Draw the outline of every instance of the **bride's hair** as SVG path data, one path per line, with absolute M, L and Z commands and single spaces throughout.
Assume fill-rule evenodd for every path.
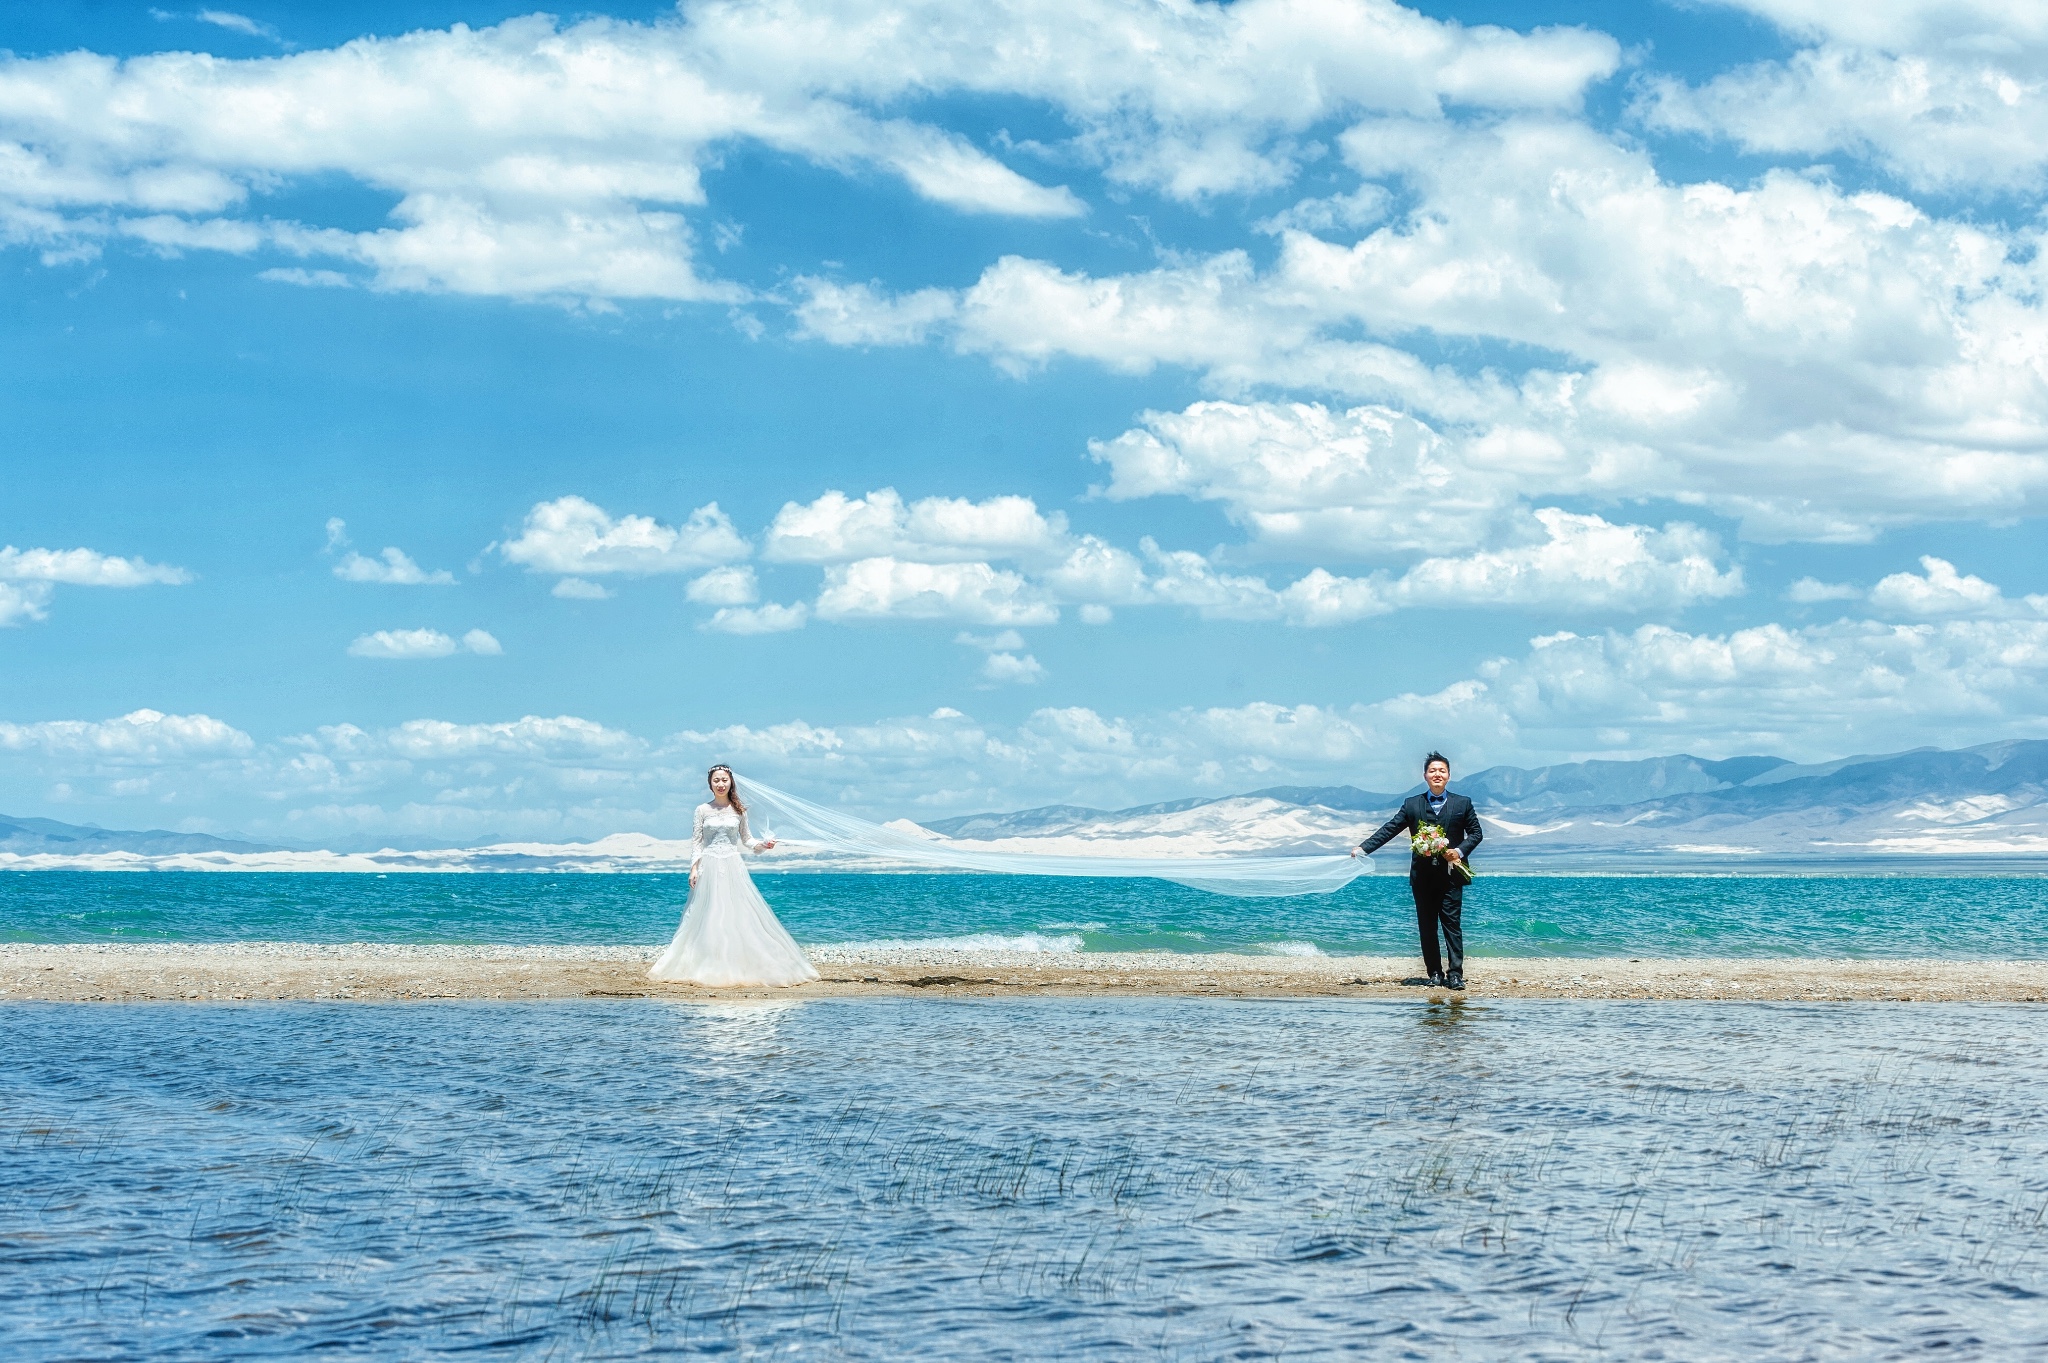
M 707 788 L 710 788 L 711 776 L 720 771 L 726 772 L 730 782 L 727 795 L 728 802 L 735 811 L 742 814 L 746 813 L 746 807 L 740 797 L 736 780 L 730 767 L 723 764 L 716 764 L 707 771 Z

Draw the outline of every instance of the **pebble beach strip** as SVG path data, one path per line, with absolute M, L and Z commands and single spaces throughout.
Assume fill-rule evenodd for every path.
M 1263 997 L 1664 999 L 1781 1001 L 2048 1002 L 2048 961 L 1974 962 L 1924 960 L 1479 958 L 1468 960 L 1468 990 L 1461 996 L 1417 982 L 1420 966 L 1412 958 L 1143 953 L 1054 953 L 849 945 L 808 948 L 822 980 L 790 989 L 720 989 L 654 983 L 644 973 L 660 946 L 488 946 L 256 942 L 225 944 L 0 944 L 0 1003 L 339 1000 L 375 1001 L 647 998 L 715 1001 L 873 996 L 1056 997 L 1117 995 Z

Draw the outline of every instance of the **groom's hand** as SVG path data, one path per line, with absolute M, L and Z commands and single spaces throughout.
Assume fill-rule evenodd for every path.
M 1459 864 L 1463 859 L 1460 851 L 1456 848 L 1452 848 L 1447 850 L 1444 854 L 1446 860 L 1450 865 L 1455 866 Z

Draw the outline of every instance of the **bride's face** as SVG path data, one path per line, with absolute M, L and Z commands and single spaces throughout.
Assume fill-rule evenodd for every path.
M 716 797 L 723 798 L 728 796 L 732 785 L 732 779 L 729 773 L 722 770 L 712 772 L 709 778 L 710 789 Z

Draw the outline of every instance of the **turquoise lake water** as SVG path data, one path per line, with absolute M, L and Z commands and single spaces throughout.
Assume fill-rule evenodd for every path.
M 564 875 L 135 874 L 38 872 L 0 874 L 0 942 L 271 941 L 514 944 L 658 944 L 672 935 L 688 892 L 684 877 Z M 1466 894 L 1466 939 L 1473 955 L 1825 955 L 2004 959 L 2048 956 L 2048 877 L 1482 877 Z M 1416 949 L 1413 916 L 1404 877 L 1387 873 L 1361 879 L 1337 894 L 1277 900 L 1232 899 L 1152 881 L 997 876 L 991 875 L 762 875 L 762 890 L 799 942 L 942 942 L 1061 950 L 1278 951 L 1407 955 Z
M 0 1339 L 9 1360 L 606 1359 L 707 1356 L 740 1359 L 2040 1359 L 2048 1345 L 2048 1007 L 2008 1006 L 887 999 L 712 1006 L 648 1000 L 548 1004 L 10 1005 L 0 1017 Z

